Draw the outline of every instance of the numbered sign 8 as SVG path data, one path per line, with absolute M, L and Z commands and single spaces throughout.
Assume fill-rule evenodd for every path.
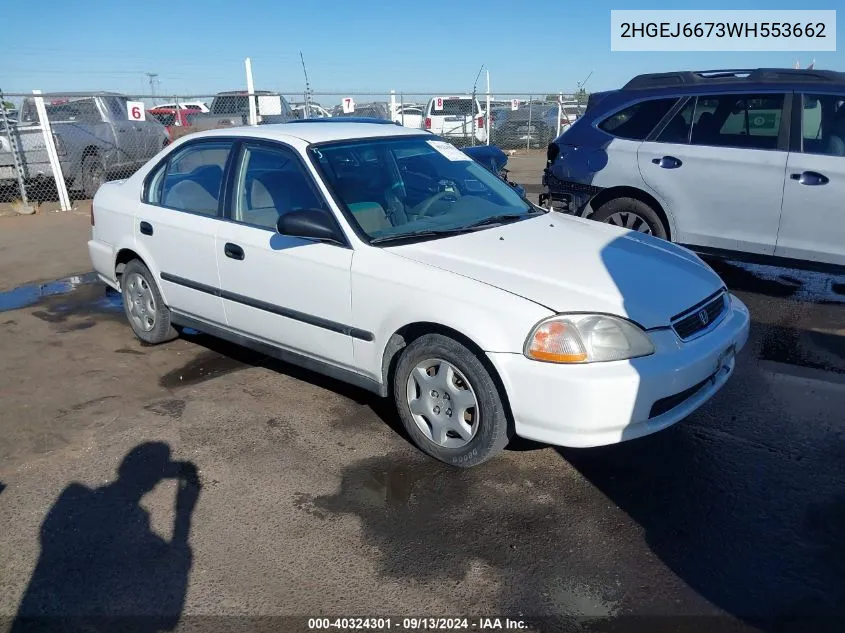
M 145 121 L 145 107 L 143 102 L 139 101 L 127 101 L 127 115 L 129 120 L 134 121 Z
M 434 110 L 437 111 L 442 111 L 443 109 L 443 98 L 438 96 L 435 100 L 434 105 Z
M 346 97 L 348 98 L 343 98 L 342 103 L 343 113 L 348 114 L 354 113 L 355 107 L 354 99 L 350 97 Z

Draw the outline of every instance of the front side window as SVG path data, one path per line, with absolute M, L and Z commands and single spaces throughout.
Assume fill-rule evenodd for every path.
M 691 136 L 692 144 L 724 147 L 731 147 L 751 149 L 777 149 L 785 94 L 730 94 L 697 98 Z
M 809 153 L 836 156 L 845 156 L 845 95 L 803 95 L 802 123 L 803 153 Z
M 512 187 L 448 143 L 429 137 L 402 137 L 372 141 L 360 140 L 320 145 L 311 150 L 327 184 L 358 227 L 373 241 L 384 241 L 421 234 L 429 236 L 478 229 L 498 223 L 522 219 L 539 212 L 519 196 Z
M 167 208 L 210 216 L 217 216 L 225 166 L 232 144 L 227 141 L 216 141 L 189 144 L 174 152 L 168 161 L 158 168 L 149 181 L 146 191 L 145 202 Z
M 279 217 L 288 212 L 301 209 L 326 209 L 325 205 L 315 191 L 311 179 L 293 151 L 286 148 L 257 145 L 246 145 L 239 159 L 234 198 L 233 220 L 274 231 Z
M 665 98 L 639 102 L 611 115 L 599 124 L 600 129 L 616 137 L 633 140 L 644 140 L 678 100 L 674 98 Z

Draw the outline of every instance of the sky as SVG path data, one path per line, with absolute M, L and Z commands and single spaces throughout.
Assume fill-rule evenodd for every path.
M 426 0 L 422 2 L 394 2 L 365 0 L 306 2 L 298 0 L 202 0 L 195 2 L 146 0 L 142 3 L 89 0 L 80 3 L 63 0 L 41 0 L 37 12 L 26 2 L 2 3 L 5 26 L 0 51 L 0 89 L 10 92 L 81 90 L 111 90 L 132 94 L 150 95 L 149 73 L 156 73 L 155 94 L 208 95 L 218 91 L 245 88 L 244 58 L 251 57 L 256 89 L 278 90 L 291 95 L 303 92 L 304 80 L 298 53 L 303 53 L 314 92 L 385 94 L 389 91 L 431 93 L 469 92 L 482 65 L 489 72 L 493 94 L 572 92 L 589 76 L 584 88 L 589 91 L 616 88 L 638 73 L 690 69 L 769 67 L 791 67 L 798 60 L 803 68 L 815 58 L 817 68 L 845 70 L 845 44 L 836 52 L 717 53 L 713 52 L 610 52 L 610 9 L 800 9 L 803 3 L 783 0 L 690 2 L 683 0 L 636 3 L 628 1 L 519 0 Z M 811 9 L 839 9 L 837 31 L 842 31 L 845 9 L 842 0 L 818 0 Z

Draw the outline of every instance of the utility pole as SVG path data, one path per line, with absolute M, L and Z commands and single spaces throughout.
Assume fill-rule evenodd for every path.
M 305 106 L 305 117 L 310 119 L 310 104 L 311 90 L 303 55 L 300 50 L 300 55 L 302 67 L 305 79 L 305 92 L 304 96 Z
M 153 104 L 155 101 L 155 89 L 156 77 L 159 75 L 156 73 L 152 73 L 148 72 L 144 74 L 146 74 L 149 79 L 149 82 Z

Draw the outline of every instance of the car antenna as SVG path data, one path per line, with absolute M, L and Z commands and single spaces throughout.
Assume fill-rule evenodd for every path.
M 305 93 L 304 97 L 305 101 L 305 114 L 306 118 L 310 118 L 310 100 L 311 90 L 303 55 L 301 51 L 300 53 L 301 62 L 305 79 Z

